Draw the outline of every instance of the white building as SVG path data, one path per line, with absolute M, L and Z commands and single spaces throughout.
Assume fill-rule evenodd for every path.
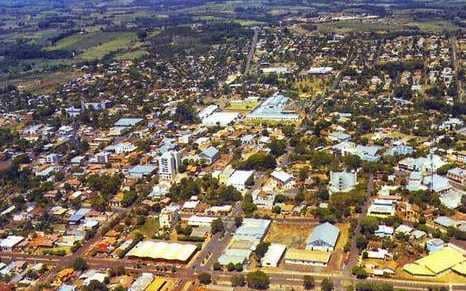
M 279 263 L 283 256 L 285 252 L 286 248 L 286 246 L 281 244 L 272 243 L 268 248 L 268 249 L 264 256 L 261 260 L 261 265 L 264 266 L 274 267 L 278 267 Z
M 181 155 L 179 152 L 175 151 L 167 151 L 159 157 L 158 162 L 159 160 L 159 172 L 160 178 L 165 180 L 169 180 L 173 179 L 178 172 L 181 161 Z
M 247 184 L 254 179 L 254 171 L 252 170 L 248 171 L 244 170 L 237 170 L 229 177 L 228 184 L 234 187 L 239 191 L 243 191 L 247 189 Z
M 328 188 L 330 195 L 334 193 L 343 192 L 348 192 L 352 190 L 353 190 L 357 183 L 357 176 L 356 172 L 335 172 L 331 171 L 330 174 L 330 180 Z

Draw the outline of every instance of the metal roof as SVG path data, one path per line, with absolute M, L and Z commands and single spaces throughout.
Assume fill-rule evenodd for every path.
M 328 245 L 334 247 L 336 244 L 339 234 L 340 230 L 335 226 L 329 223 L 330 222 L 326 222 L 324 223 L 319 225 L 315 228 L 314 229 L 310 235 L 307 240 L 307 245 L 313 245 L 317 242 L 323 242 Z

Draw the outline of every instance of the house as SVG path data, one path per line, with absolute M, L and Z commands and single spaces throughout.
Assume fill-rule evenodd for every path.
M 275 169 L 271 174 L 271 176 L 276 183 L 278 188 L 289 190 L 295 187 L 294 177 L 293 176 L 280 169 Z
M 456 221 L 446 216 L 438 216 L 434 221 L 434 223 L 445 228 L 454 227 L 456 227 L 457 223 Z
M 391 237 L 393 235 L 394 231 L 393 227 L 388 226 L 384 225 L 379 225 L 377 230 L 375 230 L 375 236 L 383 238 L 387 237 Z
M 368 250 L 366 251 L 368 259 L 378 259 L 383 260 L 387 259 L 392 258 L 392 254 L 387 250 L 386 249 L 378 248 L 379 249 L 372 250 Z
M 409 235 L 413 230 L 413 228 L 405 224 L 400 224 L 395 230 L 395 234 Z
M 445 242 L 442 240 L 438 238 L 434 238 L 426 241 L 426 245 L 425 246 L 427 251 L 430 253 L 440 250 L 445 246 Z
M 354 188 L 358 182 L 357 181 L 357 176 L 356 172 L 337 172 L 331 171 L 330 174 L 330 180 L 328 188 L 330 194 L 341 192 L 348 192 L 354 189 Z
M 174 204 L 170 204 L 172 205 L 167 206 L 161 210 L 161 212 L 159 216 L 159 223 L 161 228 L 164 228 L 169 229 L 179 221 L 180 217 L 179 213 L 180 209 L 179 205 Z
M 462 186 L 466 186 L 466 170 L 461 168 L 455 167 L 457 168 L 455 168 L 448 170 L 447 174 L 447 178 L 452 182 L 458 184 Z
M 350 141 L 351 137 L 352 136 L 342 131 L 334 131 L 329 134 L 328 139 L 333 142 L 337 142 L 340 143 Z
M 233 174 L 229 177 L 228 182 L 228 184 L 234 187 L 239 191 L 244 191 L 246 190 L 248 185 L 253 184 L 254 180 L 254 170 L 237 170 L 233 172 Z
M 439 127 L 440 130 L 454 130 L 462 127 L 464 123 L 461 119 L 457 118 L 449 118 L 449 119 L 443 122 Z
M 203 216 L 193 215 L 188 218 L 188 225 L 197 227 L 204 226 L 210 227 L 212 223 L 216 218 L 215 217 Z
M 274 191 L 261 191 L 260 189 L 256 189 L 252 194 L 253 202 L 258 208 L 271 209 L 273 208 L 273 206 L 275 199 L 276 195 Z
M 461 191 L 455 189 L 451 189 L 439 195 L 439 199 L 442 205 L 450 209 L 454 209 L 459 207 L 462 203 L 462 198 L 465 193 Z
M 199 159 L 209 165 L 213 163 L 219 158 L 220 154 L 219 150 L 218 150 L 214 147 L 211 146 L 203 151 L 203 152 L 199 154 Z
M 47 155 L 46 158 L 46 162 L 50 164 L 57 164 L 59 163 L 61 159 L 61 155 L 52 153 L 52 154 Z
M 68 223 L 72 225 L 78 224 L 78 223 L 82 221 L 85 217 L 91 210 L 92 209 L 87 208 L 81 208 L 73 213 L 68 219 Z
M 340 231 L 337 227 L 333 225 L 328 222 L 321 224 L 314 228 L 314 229 L 308 238 L 306 242 L 306 249 L 324 251 L 326 252 L 333 251 L 336 245 L 340 232 Z

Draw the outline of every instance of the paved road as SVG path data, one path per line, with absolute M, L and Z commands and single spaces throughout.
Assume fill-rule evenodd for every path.
M 354 266 L 355 266 L 359 263 L 358 258 L 359 260 L 359 250 L 356 245 L 356 237 L 361 233 L 361 227 L 360 222 L 366 215 L 369 204 L 370 199 L 368 198 L 365 202 L 362 208 L 361 213 L 358 217 L 357 225 L 353 233 L 351 244 L 351 248 L 349 252 L 349 256 L 346 264 L 343 269 L 345 273 L 349 274 Z M 367 186 L 367 193 L 370 198 L 371 193 L 372 194 L 374 186 L 373 185 L 373 175 L 370 173 Z
M 456 80 L 457 82 L 457 87 L 458 103 L 462 103 L 463 101 L 463 87 L 462 82 L 463 81 L 459 80 L 460 60 L 458 59 L 458 55 L 457 50 L 458 52 L 457 44 L 457 40 L 455 36 L 454 36 L 450 38 L 450 43 L 452 51 L 452 62 L 454 67 Z
M 251 64 L 252 61 L 254 56 L 257 43 L 258 39 L 259 28 L 254 28 L 254 32 L 250 47 L 247 58 L 244 74 L 247 75 L 249 72 Z

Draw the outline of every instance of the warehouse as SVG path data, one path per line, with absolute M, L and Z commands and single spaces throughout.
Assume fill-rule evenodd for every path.
M 272 243 L 268 248 L 268 249 L 264 256 L 261 260 L 261 266 L 277 267 L 284 254 L 286 249 L 286 245 Z
M 466 260 L 464 256 L 464 251 L 460 248 L 451 246 L 447 246 L 435 252 L 412 263 L 405 265 L 403 269 L 408 273 L 415 276 L 435 276 L 443 273 L 447 271 L 455 268 L 459 270 L 461 269 L 460 267 Z
M 286 264 L 293 264 L 313 266 L 326 267 L 331 257 L 331 253 L 311 250 L 299 249 L 289 248 L 286 253 L 284 259 Z
M 193 256 L 197 249 L 197 246 L 193 244 L 185 244 L 169 242 L 148 240 L 139 242 L 136 246 L 129 251 L 126 256 L 129 257 L 145 258 L 157 260 L 181 262 L 186 263 Z

